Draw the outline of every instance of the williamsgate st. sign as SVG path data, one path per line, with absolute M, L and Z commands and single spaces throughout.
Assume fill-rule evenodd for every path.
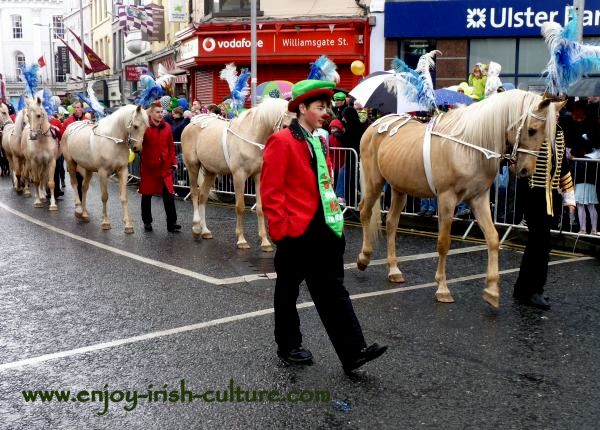
M 489 0 L 485 1 L 463 0 L 449 0 L 443 1 L 385 2 L 385 36 L 391 38 L 418 37 L 540 37 L 540 27 L 546 22 L 553 21 L 565 26 L 569 19 L 570 2 L 563 0 Z M 584 36 L 600 35 L 600 0 L 587 0 L 585 4 L 586 8 L 583 15 Z M 428 25 L 421 25 L 424 19 Z

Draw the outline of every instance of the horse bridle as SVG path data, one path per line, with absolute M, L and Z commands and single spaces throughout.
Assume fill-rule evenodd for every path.
M 36 137 L 32 138 L 29 139 L 31 140 L 36 140 L 40 133 L 41 133 L 42 136 L 47 136 L 51 129 L 51 126 L 49 122 L 48 125 L 49 123 L 48 129 L 44 132 L 42 129 L 41 124 L 40 127 L 37 129 L 30 128 L 30 136 L 32 135 Z

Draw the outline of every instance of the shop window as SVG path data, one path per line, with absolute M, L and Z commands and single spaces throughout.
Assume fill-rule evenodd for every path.
M 12 25 L 13 39 L 21 39 L 23 38 L 22 17 L 19 15 L 12 15 L 11 17 L 12 21 Z
M 228 16 L 234 17 L 247 16 L 251 16 L 251 0 L 205 0 L 204 3 L 205 7 L 204 8 L 206 15 L 210 14 L 213 16 L 217 16 L 221 17 Z M 260 0 L 256 0 L 257 15 L 262 17 L 263 13 L 260 9 Z
M 512 75 L 516 73 L 516 49 L 517 39 L 474 39 L 470 41 L 469 73 L 477 63 L 482 63 L 486 64 L 492 61 L 499 63 L 502 67 L 501 75 L 504 74 Z M 547 48 L 542 52 L 547 53 Z
M 22 70 L 26 65 L 26 60 L 24 55 L 20 52 L 17 52 L 15 56 L 16 74 L 18 81 L 23 81 L 22 74 Z
M 400 50 L 399 56 L 410 68 L 415 69 L 421 56 L 431 51 L 436 49 L 436 41 L 427 39 L 408 39 L 403 41 L 399 44 Z

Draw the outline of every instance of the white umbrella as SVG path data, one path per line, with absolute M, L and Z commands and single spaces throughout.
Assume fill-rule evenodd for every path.
M 374 108 L 387 113 L 401 113 L 417 111 L 427 111 L 429 109 L 411 100 L 402 94 L 403 81 L 395 71 L 392 70 L 388 71 L 381 71 L 375 72 L 369 75 L 358 84 L 349 94 L 361 103 L 364 107 Z

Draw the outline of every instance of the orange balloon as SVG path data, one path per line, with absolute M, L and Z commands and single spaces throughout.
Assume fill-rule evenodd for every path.
M 361 76 L 364 74 L 365 70 L 365 65 L 362 61 L 358 60 L 356 60 L 352 62 L 350 67 L 351 71 L 354 75 Z

